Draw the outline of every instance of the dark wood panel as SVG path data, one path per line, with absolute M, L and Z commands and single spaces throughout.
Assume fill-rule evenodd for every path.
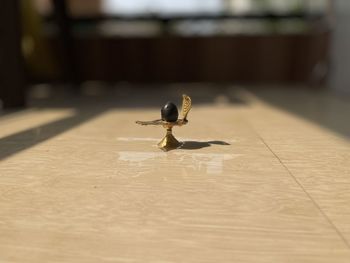
M 149 38 L 116 38 L 88 37 L 76 39 L 78 58 L 78 65 L 83 79 L 91 79 L 111 81 L 148 82 L 195 82 L 199 81 L 220 82 L 264 82 L 268 83 L 283 82 L 306 82 L 310 80 L 315 66 L 320 61 L 327 61 L 328 51 L 328 33 L 319 33 L 321 34 L 299 35 L 234 36 L 224 37 L 187 37 L 187 38 L 168 36 Z

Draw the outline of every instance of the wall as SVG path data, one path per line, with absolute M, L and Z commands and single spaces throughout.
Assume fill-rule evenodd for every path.
M 339 92 L 348 94 L 350 95 L 350 32 L 350 0 L 337 0 L 334 5 L 335 9 L 336 22 L 334 31 L 332 39 L 331 64 L 331 69 L 330 84 L 331 88 Z

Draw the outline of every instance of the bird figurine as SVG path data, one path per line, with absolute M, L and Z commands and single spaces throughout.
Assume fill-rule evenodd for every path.
M 158 147 L 164 151 L 167 151 L 178 148 L 183 144 L 175 138 L 172 133 L 172 128 L 175 126 L 182 126 L 188 124 L 187 116 L 191 108 L 191 98 L 184 94 L 183 97 L 181 113 L 181 118 L 179 119 L 179 115 L 177 107 L 173 102 L 167 102 L 161 109 L 161 119 L 150 121 L 136 121 L 137 124 L 144 125 L 158 125 L 163 126 L 166 130 L 166 134 L 164 138 L 158 143 Z

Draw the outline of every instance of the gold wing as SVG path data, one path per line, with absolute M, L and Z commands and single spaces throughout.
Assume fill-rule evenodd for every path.
M 144 125 L 163 125 L 163 123 L 165 122 L 160 119 L 156 120 L 150 121 L 136 121 L 137 124 Z
M 183 98 L 182 107 L 181 113 L 183 120 L 188 120 L 186 119 L 189 112 L 191 108 L 191 98 L 187 95 L 183 94 Z

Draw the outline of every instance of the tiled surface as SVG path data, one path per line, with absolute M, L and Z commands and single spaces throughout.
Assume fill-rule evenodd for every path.
M 164 133 L 161 128 L 136 126 L 133 120 L 158 118 L 159 110 L 151 107 L 140 108 L 124 107 L 109 107 L 104 111 L 98 111 L 98 107 L 104 107 L 103 99 L 91 108 L 30 110 L 0 118 L 0 126 L 4 132 L 0 136 L 1 159 L 0 166 L 0 262 L 349 262 L 350 258 L 350 157 L 350 145 L 347 137 L 301 115 L 274 105 L 256 93 L 243 91 L 241 95 L 245 103 L 230 103 L 222 96 L 214 103 L 195 104 L 189 116 L 190 124 L 174 130 L 175 135 L 187 143 L 184 148 L 166 153 L 160 151 L 154 146 Z M 329 108 L 330 114 L 337 114 L 336 110 Z M 34 129 L 38 132 L 35 136 L 31 135 Z M 80 120 L 79 113 L 87 118 Z M 294 100 L 298 101 L 297 90 Z M 322 114 L 314 108 L 315 114 Z

